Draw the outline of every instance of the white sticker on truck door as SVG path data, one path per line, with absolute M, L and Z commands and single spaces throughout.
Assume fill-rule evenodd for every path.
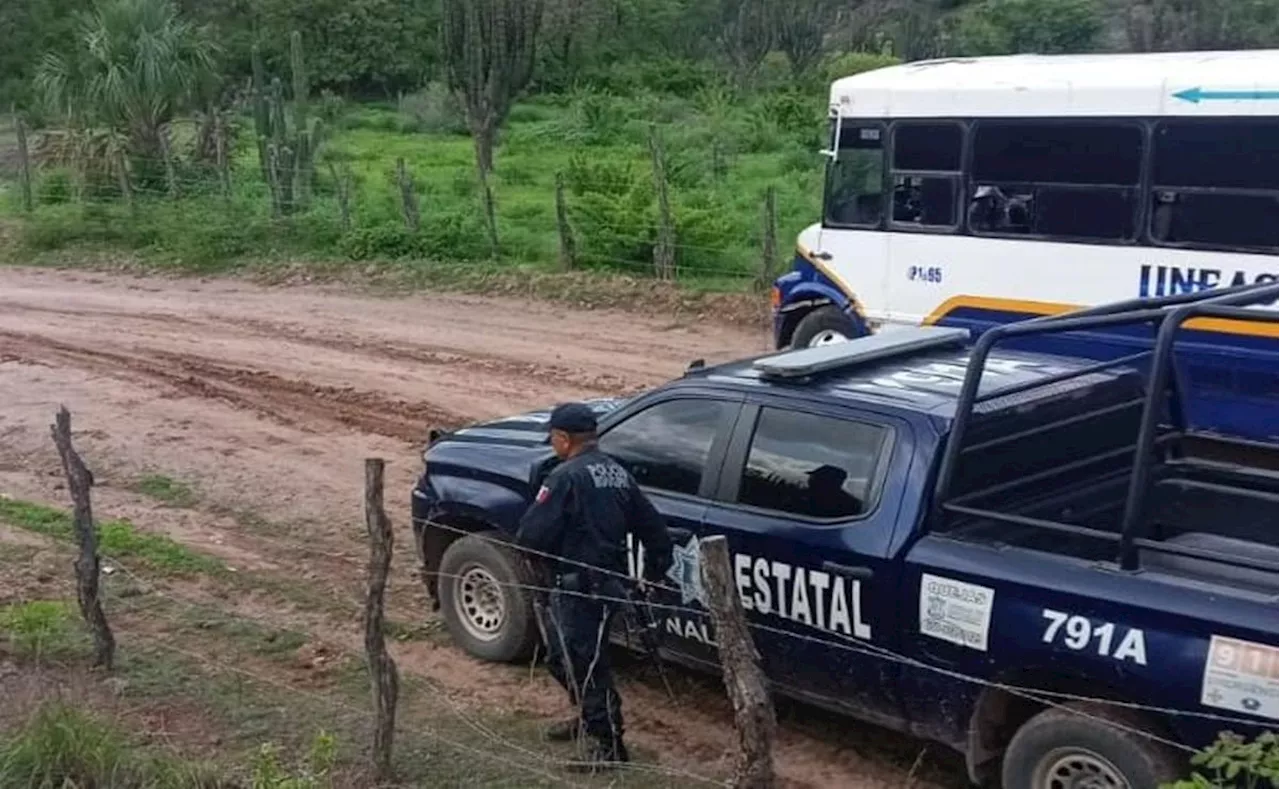
M 1215 635 L 1211 638 L 1202 681 L 1201 705 L 1256 715 L 1277 720 L 1278 695 L 1280 691 L 1280 656 L 1277 647 Z
M 920 591 L 919 616 L 920 630 L 922 634 L 984 652 L 988 650 L 988 634 L 995 593 L 993 589 L 983 586 L 927 574 L 922 575 Z

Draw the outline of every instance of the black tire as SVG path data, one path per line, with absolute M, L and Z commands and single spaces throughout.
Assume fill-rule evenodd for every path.
M 1035 715 L 1016 732 L 1005 753 L 1002 772 L 1002 789 L 1049 789 L 1053 787 L 1076 785 L 1062 775 L 1097 774 L 1097 770 L 1108 770 L 1128 783 L 1130 789 L 1156 789 L 1163 784 L 1179 780 L 1182 762 L 1171 749 L 1137 732 L 1144 730 L 1140 719 L 1104 705 L 1075 704 L 1062 708 L 1052 708 Z M 1057 783 L 1050 780 L 1056 770 L 1059 776 Z
M 811 311 L 801 319 L 793 334 L 791 345 L 793 349 L 806 348 L 815 337 L 824 332 L 835 332 L 851 339 L 858 336 L 856 326 L 834 305 L 827 305 Z
M 510 549 L 495 542 L 496 532 L 462 536 L 449 545 L 441 559 L 439 582 L 439 596 L 443 618 L 454 641 L 472 656 L 492 662 L 510 662 L 524 660 L 530 656 L 539 640 L 532 604 L 532 578 L 524 561 Z M 492 594 L 498 596 L 502 609 L 494 611 Z

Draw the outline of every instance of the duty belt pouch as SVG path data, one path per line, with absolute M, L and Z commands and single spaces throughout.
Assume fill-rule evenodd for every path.
M 586 594 L 591 592 L 589 585 L 584 574 L 579 572 L 572 572 L 560 575 L 557 584 L 560 589 L 571 593 Z

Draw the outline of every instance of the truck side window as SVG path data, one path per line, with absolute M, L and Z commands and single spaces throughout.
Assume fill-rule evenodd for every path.
M 744 469 L 738 496 L 740 504 L 816 519 L 848 519 L 864 514 L 873 507 L 877 492 L 878 470 L 889 443 L 890 431 L 884 427 L 831 417 L 765 407 L 760 414 Z
M 1154 243 L 1189 247 L 1273 251 L 1277 249 L 1277 131 L 1274 117 L 1201 119 L 1162 121 L 1155 129 L 1150 221 Z M 1213 150 L 1211 158 L 1202 154 Z
M 825 202 L 825 224 L 835 227 L 868 228 L 878 227 L 882 217 L 884 158 L 882 143 L 883 130 L 878 126 L 858 126 L 846 121 L 841 127 L 835 159 L 828 166 Z
M 734 405 L 723 401 L 706 399 L 683 399 L 663 402 L 646 409 L 608 430 L 600 439 L 599 447 L 629 470 L 638 483 L 644 486 L 686 495 L 697 495 L 704 470 L 713 442 Z

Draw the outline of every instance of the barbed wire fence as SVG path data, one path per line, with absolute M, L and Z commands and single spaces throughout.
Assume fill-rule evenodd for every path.
M 170 129 L 161 135 L 160 155 L 141 155 L 126 151 L 123 141 L 113 136 L 89 139 L 58 131 L 32 132 L 20 112 L 12 113 L 18 136 L 16 202 L 23 216 L 36 217 L 78 206 L 83 220 L 113 223 L 118 233 L 148 233 L 148 220 L 172 214 L 229 231 L 243 229 L 249 219 L 268 236 L 322 230 L 331 250 L 361 260 L 394 257 L 533 262 L 563 271 L 601 270 L 666 281 L 713 279 L 756 288 L 770 280 L 779 265 L 777 186 L 768 183 L 756 197 L 760 209 L 747 234 L 733 234 L 727 243 L 707 243 L 700 219 L 686 219 L 680 210 L 679 190 L 671 183 L 660 127 L 650 123 L 649 165 L 652 173 L 652 205 L 637 215 L 619 206 L 602 214 L 593 194 L 579 200 L 563 169 L 557 170 L 545 196 L 545 228 L 536 228 L 549 243 L 529 244 L 529 206 L 514 206 L 506 217 L 500 193 L 496 209 L 501 236 L 496 256 L 489 239 L 474 166 L 423 164 L 436 178 L 425 186 L 404 156 L 388 157 L 379 169 L 362 162 L 361 176 L 353 173 L 349 154 L 339 151 L 323 155 L 307 175 L 311 182 L 302 192 L 282 189 L 268 177 L 272 170 L 253 162 L 253 141 L 240 139 L 226 123 L 213 124 L 215 143 L 211 161 L 196 153 L 179 155 Z M 446 206 L 439 198 L 439 174 L 451 170 L 453 196 Z
M 701 784 L 741 787 L 771 787 L 772 770 L 750 769 L 772 761 L 771 724 L 753 732 L 743 721 L 772 721 L 773 711 L 734 695 L 734 677 L 748 676 L 745 684 L 765 687 L 753 639 L 792 639 L 941 676 L 958 682 L 998 691 L 1043 707 L 1062 710 L 1121 732 L 1142 737 L 1184 753 L 1195 753 L 1194 748 L 1096 711 L 1111 708 L 1123 711 L 1194 718 L 1228 725 L 1255 726 L 1251 719 L 1190 709 L 1154 706 L 1103 696 L 1092 696 L 1002 682 L 935 665 L 852 636 L 811 628 L 782 627 L 746 618 L 725 552 L 723 556 L 709 556 L 704 549 L 704 587 L 717 598 L 706 608 L 651 599 L 645 604 L 655 611 L 715 622 L 717 636 L 727 635 L 734 627 L 724 625 L 726 609 L 739 618 L 751 638 L 730 649 L 718 646 L 721 659 L 733 662 L 724 666 L 728 689 L 734 701 L 740 743 L 731 780 L 720 779 L 661 764 L 631 763 L 622 769 Z M 366 478 L 366 496 L 371 552 L 367 581 L 365 632 L 366 653 L 375 702 L 366 708 L 338 700 L 344 714 L 374 722 L 371 762 L 379 775 L 389 775 L 398 689 L 408 689 L 443 703 L 460 724 L 499 750 L 479 749 L 415 720 L 410 729 L 458 751 L 482 755 L 496 762 L 568 785 L 579 785 L 553 771 L 580 766 L 580 762 L 544 753 L 506 737 L 467 712 L 439 680 L 416 674 L 399 675 L 398 687 L 389 690 L 382 591 L 391 562 L 390 525 L 381 509 L 380 475 L 372 472 L 378 461 L 370 461 Z M 142 613 L 179 620 L 161 604 L 206 611 L 211 603 L 179 595 L 117 557 L 106 555 L 85 540 L 92 530 L 75 530 L 81 554 L 88 550 L 131 579 L 145 593 L 123 600 L 115 612 L 123 616 Z M 632 575 L 583 563 L 558 554 L 518 547 L 500 533 L 476 531 L 435 519 L 413 519 L 413 525 L 483 540 L 534 561 L 554 561 L 634 582 Z M 183 655 L 218 673 L 235 674 L 332 704 L 335 700 L 239 665 L 216 660 L 164 640 L 129 631 L 125 643 L 137 637 L 162 650 Z M 309 552 L 365 570 L 359 559 L 302 542 L 255 535 L 255 539 L 293 555 Z M 544 584 L 495 579 L 497 585 L 544 594 L 584 595 L 617 606 L 634 605 L 634 600 L 552 588 Z M 86 476 L 67 472 L 72 498 L 90 519 Z M 82 613 L 98 644 L 100 628 L 106 628 L 113 650 L 117 644 L 104 617 L 82 602 Z M 70 447 L 70 415 L 60 409 L 55 431 L 60 450 Z M 96 581 L 98 562 L 77 561 L 77 589 Z M 681 590 L 664 581 L 650 581 L 649 588 L 679 601 Z M 435 571 L 427 577 L 446 582 L 461 580 L 463 576 Z M 719 570 L 719 581 L 707 578 Z M 235 618 L 245 614 L 223 612 Z

